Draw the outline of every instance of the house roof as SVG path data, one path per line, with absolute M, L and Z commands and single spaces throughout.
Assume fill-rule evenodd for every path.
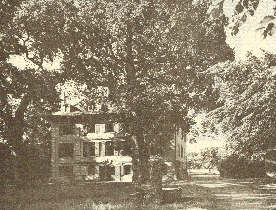
M 111 113 L 97 112 L 87 111 L 83 111 L 65 112 L 59 111 L 54 113 L 53 113 L 47 117 L 48 120 L 54 122 L 59 122 L 62 120 L 68 119 L 72 120 L 76 123 L 81 123 L 85 121 L 89 121 L 93 120 L 98 121 L 107 121 L 111 120 L 112 117 L 118 116 L 118 113 Z

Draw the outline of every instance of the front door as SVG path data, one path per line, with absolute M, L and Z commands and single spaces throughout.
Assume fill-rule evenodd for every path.
M 99 166 L 99 171 L 100 181 L 111 181 L 112 179 L 111 180 L 111 175 L 115 173 L 113 173 L 114 171 L 114 167 L 106 166 Z

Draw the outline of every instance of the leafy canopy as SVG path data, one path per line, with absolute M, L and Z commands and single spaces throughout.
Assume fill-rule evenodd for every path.
M 214 88 L 220 92 L 219 100 L 223 105 L 209 113 L 209 119 L 215 123 L 222 123 L 225 132 L 227 132 L 230 136 L 231 141 L 234 141 L 238 151 L 242 151 L 249 154 L 257 153 L 275 145 L 275 84 L 275 76 L 276 70 L 274 65 L 270 67 L 266 65 L 254 56 L 251 56 L 248 60 L 241 62 L 227 62 L 218 64 L 210 69 L 211 73 L 215 75 L 216 81 Z
M 236 59 L 244 59 L 249 51 L 251 53 L 256 56 L 260 58 L 264 58 L 266 53 L 275 54 L 276 52 L 274 47 L 275 43 L 275 32 L 276 28 L 275 23 L 275 1 L 271 0 L 262 0 L 264 1 L 256 0 L 214 0 L 210 6 L 208 12 L 211 19 L 215 20 L 219 17 L 224 16 L 228 19 L 228 23 L 225 29 L 227 39 L 227 43 L 235 50 Z

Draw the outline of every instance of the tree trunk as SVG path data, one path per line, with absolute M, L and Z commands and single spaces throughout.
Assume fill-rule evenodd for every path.
M 161 159 L 156 161 L 152 161 L 151 164 L 151 185 L 153 196 L 153 201 L 158 204 L 162 202 L 162 195 L 163 197 L 162 188 L 162 167 L 163 167 Z
M 149 158 L 150 160 L 149 150 L 148 146 L 145 141 L 144 136 L 143 130 L 141 126 L 140 125 L 137 129 L 137 137 L 138 153 L 139 161 L 138 165 L 140 174 L 140 183 L 143 184 L 147 183 L 149 180 L 150 171 L 149 170 Z
M 6 113 L 5 119 L 5 123 L 7 126 L 5 134 L 5 138 L 14 151 L 16 155 L 14 164 L 15 168 L 14 167 L 16 181 L 19 181 L 22 185 L 23 183 L 24 185 L 28 178 L 27 156 L 26 158 L 27 153 L 26 148 L 23 141 L 24 130 L 25 128 L 24 115 L 30 102 L 30 98 L 28 94 L 26 94 L 22 99 L 20 104 L 18 108 L 15 113 L 15 114 L 14 118 L 11 111 Z
M 136 139 L 136 137 L 132 137 L 132 149 L 133 153 L 131 155 L 132 159 L 133 177 L 132 179 L 135 186 L 138 185 L 139 172 L 139 154 L 138 147 Z

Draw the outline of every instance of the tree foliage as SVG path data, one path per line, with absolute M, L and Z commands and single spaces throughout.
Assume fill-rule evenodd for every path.
M 275 66 L 270 67 L 252 55 L 247 61 L 239 62 L 227 62 L 218 64 L 211 68 L 210 70 L 216 78 L 215 88 L 220 92 L 220 96 L 219 100 L 223 105 L 209 113 L 209 119 L 214 122 L 217 123 L 221 122 L 225 131 L 230 135 L 230 141 L 236 141 L 237 150 L 242 151 L 250 155 L 255 155 L 262 151 L 274 146 L 275 146 Z
M 116 108 L 118 113 L 122 113 L 126 131 L 132 136 L 136 136 L 139 149 L 138 157 L 141 162 L 143 170 L 147 170 L 150 148 L 152 144 L 157 149 L 155 153 L 161 155 L 175 131 L 173 127 L 177 124 L 187 131 L 189 123 L 187 116 L 188 109 L 195 106 L 200 107 L 207 104 L 202 102 L 210 95 L 210 78 L 201 73 L 203 69 L 217 62 L 232 58 L 232 53 L 225 43 L 225 37 L 223 33 L 224 20 L 215 24 L 207 20 L 207 12 L 208 4 L 193 5 L 191 1 L 184 2 L 159 0 L 151 1 L 132 1 L 102 0 L 94 2 L 85 0 L 79 1 L 49 1 L 27 1 L 22 4 L 15 17 L 6 31 L 7 36 L 17 40 L 19 44 L 18 53 L 23 55 L 40 69 L 38 76 L 44 73 L 45 63 L 53 62 L 57 56 L 62 59 L 61 71 L 64 80 L 74 80 L 81 84 L 87 84 L 88 92 L 99 87 L 107 87 L 109 91 L 108 98 L 99 96 L 101 103 L 111 102 Z M 148 177 L 145 173 L 143 178 Z
M 261 1 L 257 0 L 239 0 L 235 1 L 229 0 L 218 0 L 211 3 L 208 12 L 212 21 L 216 21 L 219 18 L 226 17 L 227 23 L 225 27 L 226 41 L 235 52 L 236 61 L 231 61 L 220 63 L 209 69 L 206 73 L 214 76 L 215 80 L 213 90 L 215 95 L 219 95 L 217 103 L 220 107 L 209 113 L 209 122 L 217 123 L 221 123 L 224 131 L 229 134 L 229 144 L 241 153 L 254 156 L 267 149 L 275 146 L 275 127 L 274 123 L 275 119 L 275 51 L 274 47 L 275 41 L 275 1 L 265 0 Z
M 221 161 L 218 168 L 221 177 L 230 178 L 242 179 L 247 178 L 267 178 L 266 172 L 265 169 L 265 164 L 263 160 L 257 159 L 251 159 L 249 158 L 245 155 L 236 154 L 232 154 L 232 155 Z
M 189 75 L 187 79 L 184 77 L 180 77 L 180 81 L 183 83 L 188 83 L 189 85 L 185 84 L 183 87 L 189 87 L 189 92 L 192 93 L 190 103 L 191 107 L 197 110 L 208 110 L 213 109 L 219 105 L 214 103 L 214 102 L 218 95 L 212 92 L 212 87 L 213 79 L 210 75 L 205 73 L 206 69 L 219 62 L 230 60 L 234 60 L 234 53 L 230 47 L 226 43 L 226 36 L 224 32 L 224 28 L 227 23 L 227 19 L 223 16 L 218 17 L 215 21 L 209 18 L 208 9 L 210 5 L 210 1 L 200 1 L 196 3 L 195 1 L 185 1 L 178 4 L 179 6 L 177 10 L 177 20 L 174 27 L 175 31 L 172 39 L 177 47 L 178 61 L 180 68 L 185 69 Z
M 271 0 L 238 0 L 234 1 L 230 0 L 220 0 L 216 1 L 213 1 L 209 8 L 208 12 L 212 20 L 225 16 L 229 22 L 225 28 L 227 38 L 227 42 L 231 47 L 235 49 L 236 58 L 243 59 L 247 54 L 249 52 L 253 53 L 256 57 L 263 58 L 265 55 L 265 53 L 275 54 L 275 48 L 273 47 L 275 44 L 275 1 Z
M 28 167 L 29 157 L 35 159 L 39 157 L 44 158 L 43 154 L 49 157 L 49 149 L 46 145 L 42 153 L 34 153 L 33 149 L 35 144 L 47 145 L 46 140 L 48 139 L 47 134 L 49 127 L 45 120 L 45 116 L 52 112 L 58 100 L 55 87 L 59 78 L 55 72 L 50 72 L 40 63 L 29 57 L 29 53 L 36 55 L 34 51 L 25 46 L 25 31 L 17 31 L 18 27 L 15 18 L 20 4 L 25 1 L 8 1 L 1 1 L 1 10 L 3 17 L 1 20 L 1 27 L 0 38 L 1 42 L 0 57 L 0 120 L 0 139 L 5 141 L 8 146 L 15 152 L 16 156 L 15 160 L 19 170 L 19 177 L 24 179 L 31 175 L 26 173 Z M 19 68 L 13 63 L 13 58 L 20 58 L 24 57 L 32 64 L 25 68 Z
M 188 154 L 188 167 L 191 169 L 213 169 L 218 167 L 221 160 L 221 155 L 220 155 L 217 147 L 212 147 L 208 148 L 205 148 L 203 149 L 199 152 L 192 152 Z

